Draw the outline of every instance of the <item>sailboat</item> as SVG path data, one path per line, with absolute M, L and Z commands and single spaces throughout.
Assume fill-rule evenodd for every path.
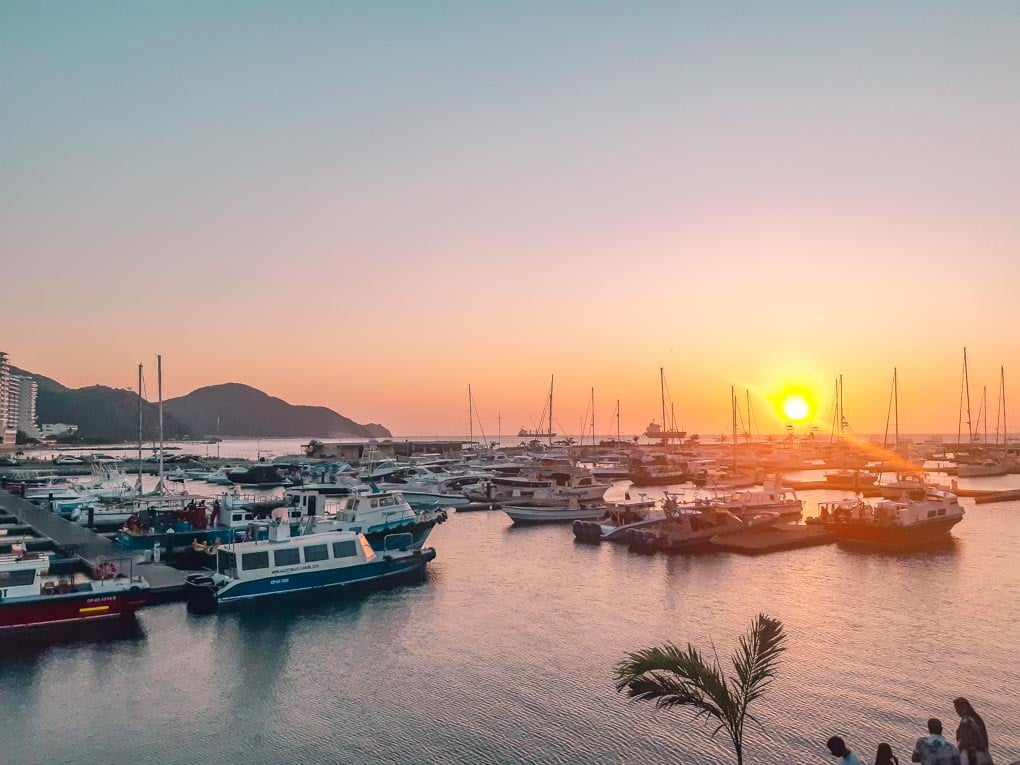
M 845 433 L 848 426 L 844 411 L 844 396 L 842 374 L 836 380 L 834 408 L 833 414 L 834 418 L 838 417 L 839 425 L 839 444 L 845 466 L 839 470 L 826 473 L 824 477 L 827 483 L 835 488 L 851 489 L 856 492 L 863 487 L 870 486 L 877 481 L 877 476 L 861 470 L 850 470 L 845 467 L 846 454 Z
M 648 439 L 657 439 L 665 441 L 674 440 L 683 440 L 688 434 L 677 427 L 675 415 L 671 401 L 670 408 L 670 418 L 667 422 L 666 411 L 666 402 L 664 372 L 664 368 L 660 367 L 661 422 L 650 421 L 644 434 Z
M 551 446 L 552 440 L 557 434 L 553 431 L 553 403 L 554 375 L 551 376 L 548 400 L 539 419 L 540 422 L 548 422 L 548 432 L 542 432 L 538 428 L 532 431 L 522 427 L 518 434 L 519 438 L 548 438 Z
M 957 464 L 957 476 L 962 477 L 989 477 L 1006 475 L 1009 467 L 1008 462 L 983 453 L 983 447 L 978 447 L 973 454 L 968 455 L 966 464 L 961 456 L 954 454 Z M 970 444 L 976 444 L 976 430 L 981 421 L 981 414 L 984 413 L 985 423 L 985 436 L 983 440 L 987 444 L 987 409 L 986 405 L 987 393 L 986 388 L 983 394 L 981 407 L 976 423 L 972 422 L 970 405 L 969 378 L 966 347 L 964 350 L 964 362 L 963 381 L 964 389 L 961 395 L 961 401 L 960 424 L 958 430 L 958 442 L 960 439 L 959 428 L 962 428 L 963 407 L 964 395 L 967 403 L 967 420 Z

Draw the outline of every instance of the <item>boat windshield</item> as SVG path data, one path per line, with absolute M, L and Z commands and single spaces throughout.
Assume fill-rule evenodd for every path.
M 236 553 L 221 549 L 217 551 L 217 570 L 219 573 L 232 578 L 236 578 Z

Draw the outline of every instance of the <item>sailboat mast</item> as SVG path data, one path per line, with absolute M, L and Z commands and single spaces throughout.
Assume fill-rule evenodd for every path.
M 844 411 L 843 377 L 841 373 L 839 376 L 838 388 L 839 392 L 839 416 L 840 420 L 839 424 L 840 440 L 842 441 L 844 437 L 845 425 L 846 423 Z
M 665 411 L 664 377 L 664 368 L 660 367 L 660 388 L 662 427 L 663 433 L 667 432 L 667 425 Z
M 966 398 L 967 410 L 967 418 L 969 438 L 969 442 L 973 444 L 974 434 L 971 417 L 971 407 L 969 385 L 969 376 L 967 358 L 967 350 L 964 346 L 964 386 Z
M 141 495 L 142 491 L 142 449 L 143 427 L 143 404 L 142 395 L 143 373 L 143 365 L 139 363 L 138 368 L 138 470 L 138 494 Z
M 737 437 L 736 433 L 737 427 L 737 407 L 734 386 L 731 385 L 731 401 L 732 423 L 732 439 L 733 466 L 735 471 L 737 464 L 737 448 L 736 450 Z
M 161 494 L 164 489 L 163 477 L 164 475 L 164 423 L 163 408 L 162 385 L 162 368 L 161 355 L 157 355 L 158 400 L 159 438 L 158 473 L 158 490 Z
M 893 383 L 894 391 L 895 432 L 894 453 L 898 454 L 899 442 L 898 404 L 898 377 L 897 368 L 894 366 L 894 379 Z
M 749 389 L 745 389 L 747 418 L 747 441 L 749 444 L 752 440 L 751 423 L 751 404 L 750 400 Z
M 1003 434 L 1003 443 L 1004 451 L 1008 446 L 1006 415 L 1006 398 L 1004 376 L 1004 366 L 1000 366 L 1000 386 L 1002 394 L 1002 412 Z
M 471 384 L 468 384 L 469 406 L 469 445 L 473 444 L 473 406 Z
M 591 422 L 591 426 L 593 441 L 593 450 L 595 449 L 596 443 L 595 409 L 594 386 L 591 389 L 591 407 L 592 411 Z
M 549 444 L 551 447 L 553 440 L 553 402 L 554 380 L 554 374 L 551 376 L 549 398 L 549 415 L 548 432 Z
M 987 416 L 988 412 L 987 401 L 987 385 L 983 386 L 982 401 L 982 407 L 984 414 L 984 435 L 983 442 L 987 445 L 988 437 L 988 431 Z
M 617 403 L 617 409 L 616 413 L 617 425 L 617 442 L 619 446 L 621 440 L 620 435 L 620 401 L 618 398 Z

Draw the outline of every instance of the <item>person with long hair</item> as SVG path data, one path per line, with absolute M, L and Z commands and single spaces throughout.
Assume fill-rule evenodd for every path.
M 954 707 L 961 720 L 956 732 L 957 744 L 960 753 L 961 765 L 993 765 L 989 750 L 987 729 L 983 720 L 966 698 L 959 697 L 954 700 Z
M 899 765 L 899 760 L 893 755 L 891 746 L 887 743 L 880 743 L 877 748 L 875 763 L 875 765 Z

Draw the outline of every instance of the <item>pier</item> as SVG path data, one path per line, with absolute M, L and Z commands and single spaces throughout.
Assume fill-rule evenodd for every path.
M 92 572 L 102 561 L 132 559 L 135 574 L 143 576 L 150 586 L 150 593 L 154 602 L 183 599 L 186 573 L 160 563 L 143 562 L 140 557 L 122 549 L 112 541 L 77 523 L 67 520 L 52 512 L 6 491 L 0 491 L 0 514 L 16 518 L 20 524 L 18 528 L 28 527 L 42 538 L 33 541 L 50 540 L 54 546 L 74 555 Z

